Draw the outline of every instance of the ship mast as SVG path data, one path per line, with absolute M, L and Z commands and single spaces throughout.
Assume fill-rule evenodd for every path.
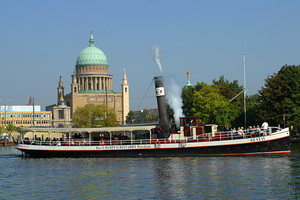
M 231 102 L 243 93 L 244 96 L 243 101 L 244 99 L 243 105 L 244 103 L 244 126 L 246 129 L 247 123 L 246 108 L 246 95 L 247 97 L 246 93 L 247 95 L 246 91 L 247 93 L 246 82 L 246 61 L 245 52 L 243 53 L 243 57 L 244 73 L 244 77 L 243 90 L 230 100 L 229 102 Z
M 246 95 L 247 91 L 246 84 L 246 60 L 245 51 L 243 54 L 244 73 L 244 83 L 243 87 L 244 95 L 244 128 L 246 129 L 247 122 L 246 109 Z

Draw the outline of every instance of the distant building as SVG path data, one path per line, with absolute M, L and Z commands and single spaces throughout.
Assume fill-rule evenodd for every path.
M 58 97 L 58 101 L 57 104 L 51 105 L 46 107 L 46 110 L 52 112 L 52 127 L 57 128 L 70 128 L 72 127 L 71 112 L 71 107 L 66 105 L 63 97 L 63 93 L 64 89 L 61 75 L 60 77 L 57 90 Z
M 33 126 L 38 127 L 51 127 L 52 116 L 52 112 L 46 111 L 41 111 L 41 106 L 39 105 L 33 105 L 32 98 L 30 98 L 30 101 L 28 105 L 1 105 L 0 108 L 0 127 L 3 127 L 9 124 L 16 125 L 14 126 L 21 127 L 29 127 Z
M 64 89 L 61 76 L 60 78 L 57 96 L 57 104 L 53 105 L 47 106 L 46 110 L 53 112 L 53 125 L 55 128 L 59 124 L 63 126 L 68 126 L 72 116 L 78 107 L 82 107 L 89 103 L 106 105 L 116 113 L 118 122 L 121 124 L 125 124 L 126 117 L 129 111 L 129 86 L 128 84 L 125 69 L 123 74 L 122 93 L 117 93 L 113 91 L 112 76 L 108 71 L 109 66 L 105 54 L 98 48 L 94 46 L 94 40 L 92 32 L 89 41 L 90 45 L 82 50 L 77 58 L 74 72 L 72 76 L 71 92 L 65 95 L 64 93 Z M 71 116 L 67 116 L 69 112 Z

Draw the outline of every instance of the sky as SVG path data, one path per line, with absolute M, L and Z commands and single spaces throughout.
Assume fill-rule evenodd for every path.
M 59 76 L 62 76 L 66 93 L 70 93 L 71 76 L 75 67 L 77 57 L 82 50 L 89 45 L 90 32 L 93 31 L 95 46 L 101 49 L 106 55 L 109 66 L 109 73 L 113 75 L 113 85 L 114 91 L 120 93 L 124 67 L 126 69 L 130 92 L 130 110 L 137 110 L 157 107 L 152 79 L 161 74 L 154 60 L 154 47 L 160 47 L 159 55 L 164 77 L 171 78 L 181 87 L 185 85 L 187 81 L 186 71 L 191 72 L 191 83 L 194 85 L 200 82 L 211 84 L 213 79 L 218 79 L 222 75 L 229 81 L 238 80 L 239 84 L 243 85 L 243 52 L 246 56 L 246 82 L 248 95 L 256 94 L 264 85 L 266 78 L 279 71 L 283 65 L 300 65 L 300 59 L 300 1 L 282 0 L 181 0 L 63 0 L 51 0 L 47 1 L 33 0 L 0 0 L 0 68 L 0 105 L 23 105 L 28 103 L 30 95 L 35 98 L 35 104 L 41 105 L 43 109 L 48 105 L 56 103 Z

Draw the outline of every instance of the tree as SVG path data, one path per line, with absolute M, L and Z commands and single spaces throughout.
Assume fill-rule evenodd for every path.
M 239 85 L 237 79 L 232 82 L 229 82 L 231 81 L 225 79 L 224 76 L 220 76 L 218 80 L 213 79 L 213 85 L 215 85 L 219 90 L 221 95 L 223 95 L 229 101 L 231 105 L 233 105 L 232 109 L 234 109 L 236 115 L 234 117 L 231 122 L 232 127 L 237 127 L 242 125 L 243 123 L 244 125 L 244 105 L 243 96 L 241 92 L 243 92 L 243 86 Z
M 286 120 L 286 125 L 294 125 L 300 127 L 298 123 L 300 116 L 300 66 L 291 65 L 291 66 L 285 65 L 280 69 L 278 73 L 274 73 L 273 75 L 268 77 L 265 81 L 264 87 L 259 91 L 261 103 L 259 107 L 259 113 L 261 118 L 268 121 L 270 125 L 271 124 L 275 125 L 279 124 L 284 124 L 284 115 Z
M 266 79 L 265 86 L 264 88 L 263 88 L 259 91 L 260 95 L 260 100 L 261 102 L 259 110 L 260 116 L 263 120 L 267 120 L 271 124 L 273 124 L 280 121 L 277 120 L 280 120 L 278 116 L 279 112 L 282 116 L 283 112 L 283 107 L 282 105 L 283 101 L 287 95 L 287 90 L 284 89 L 284 88 L 286 84 L 281 74 L 273 74 L 275 75 L 270 76 Z
M 144 110 L 137 111 L 134 113 L 135 117 L 135 123 L 151 123 L 156 122 L 158 121 L 158 117 L 157 110 L 149 109 L 142 109 Z
M 171 126 L 174 125 L 175 125 L 174 111 L 170 106 L 170 105 L 166 103 L 166 109 L 167 115 L 169 119 L 170 123 L 171 121 Z
M 13 141 L 16 142 L 12 134 L 12 132 L 16 131 L 17 129 L 17 127 L 16 126 L 12 124 L 8 124 L 8 126 L 7 124 L 5 128 L 9 133 L 10 137 L 12 137 Z
M 28 132 L 24 130 L 23 131 L 22 127 L 18 127 L 17 130 L 18 133 L 20 133 L 20 138 L 24 138 L 24 135 Z
M 253 125 L 255 126 L 260 124 L 262 120 L 259 118 L 258 114 L 257 110 L 258 111 L 260 103 L 259 100 L 259 95 L 257 94 L 253 94 L 255 95 L 248 96 L 246 101 L 247 103 L 247 124 L 249 125 Z
M 126 119 L 126 124 L 133 124 L 133 123 L 135 120 L 135 113 L 132 111 L 131 111 L 127 114 Z
M 148 109 L 142 109 L 144 110 L 139 110 L 141 111 L 135 114 L 137 114 L 136 117 L 136 122 L 139 123 L 148 123 L 148 119 L 149 111 Z
M 204 83 L 199 83 L 195 86 L 196 90 L 193 95 L 194 102 L 193 103 L 193 111 L 195 114 L 195 116 L 198 116 L 204 124 L 211 123 L 215 123 L 219 125 L 220 126 L 231 124 L 232 120 L 237 116 L 236 110 L 233 105 L 229 103 L 228 99 L 222 95 L 220 93 L 219 89 L 215 86 L 211 86 Z
M 73 120 L 72 118 L 73 124 L 77 127 L 83 128 L 98 127 L 112 127 L 117 126 L 119 125 L 117 119 L 116 115 L 114 111 L 110 109 L 105 105 L 86 104 L 84 107 L 81 107 L 77 108 L 73 115 Z
M 212 81 L 214 85 L 218 87 L 221 95 L 222 95 L 228 99 L 230 100 L 240 93 L 243 89 L 243 87 L 239 85 L 237 80 L 235 80 L 232 82 L 230 82 L 223 77 L 225 76 L 221 76 L 220 75 L 219 80 L 215 80 L 215 79 Z M 233 102 L 236 102 L 237 104 L 241 104 L 242 100 L 242 96 L 238 96 L 236 101 Z
M 12 124 L 7 124 L 9 125 L 6 125 L 5 129 L 10 133 L 11 133 L 17 130 L 17 127 L 16 126 Z
M 5 127 L 0 127 L 0 133 L 5 133 L 6 131 Z
M 193 101 L 194 101 L 193 97 L 194 91 L 194 87 L 192 86 L 187 86 L 182 89 L 182 93 L 181 95 L 182 99 L 183 107 L 182 107 L 184 115 L 187 116 L 194 116 L 193 109 L 192 110 L 193 106 Z

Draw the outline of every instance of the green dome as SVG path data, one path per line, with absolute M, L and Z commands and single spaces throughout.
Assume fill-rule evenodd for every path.
M 100 49 L 94 46 L 94 42 L 93 35 L 91 32 L 90 41 L 89 39 L 90 45 L 82 50 L 77 58 L 76 65 L 108 65 L 106 56 L 105 55 Z

